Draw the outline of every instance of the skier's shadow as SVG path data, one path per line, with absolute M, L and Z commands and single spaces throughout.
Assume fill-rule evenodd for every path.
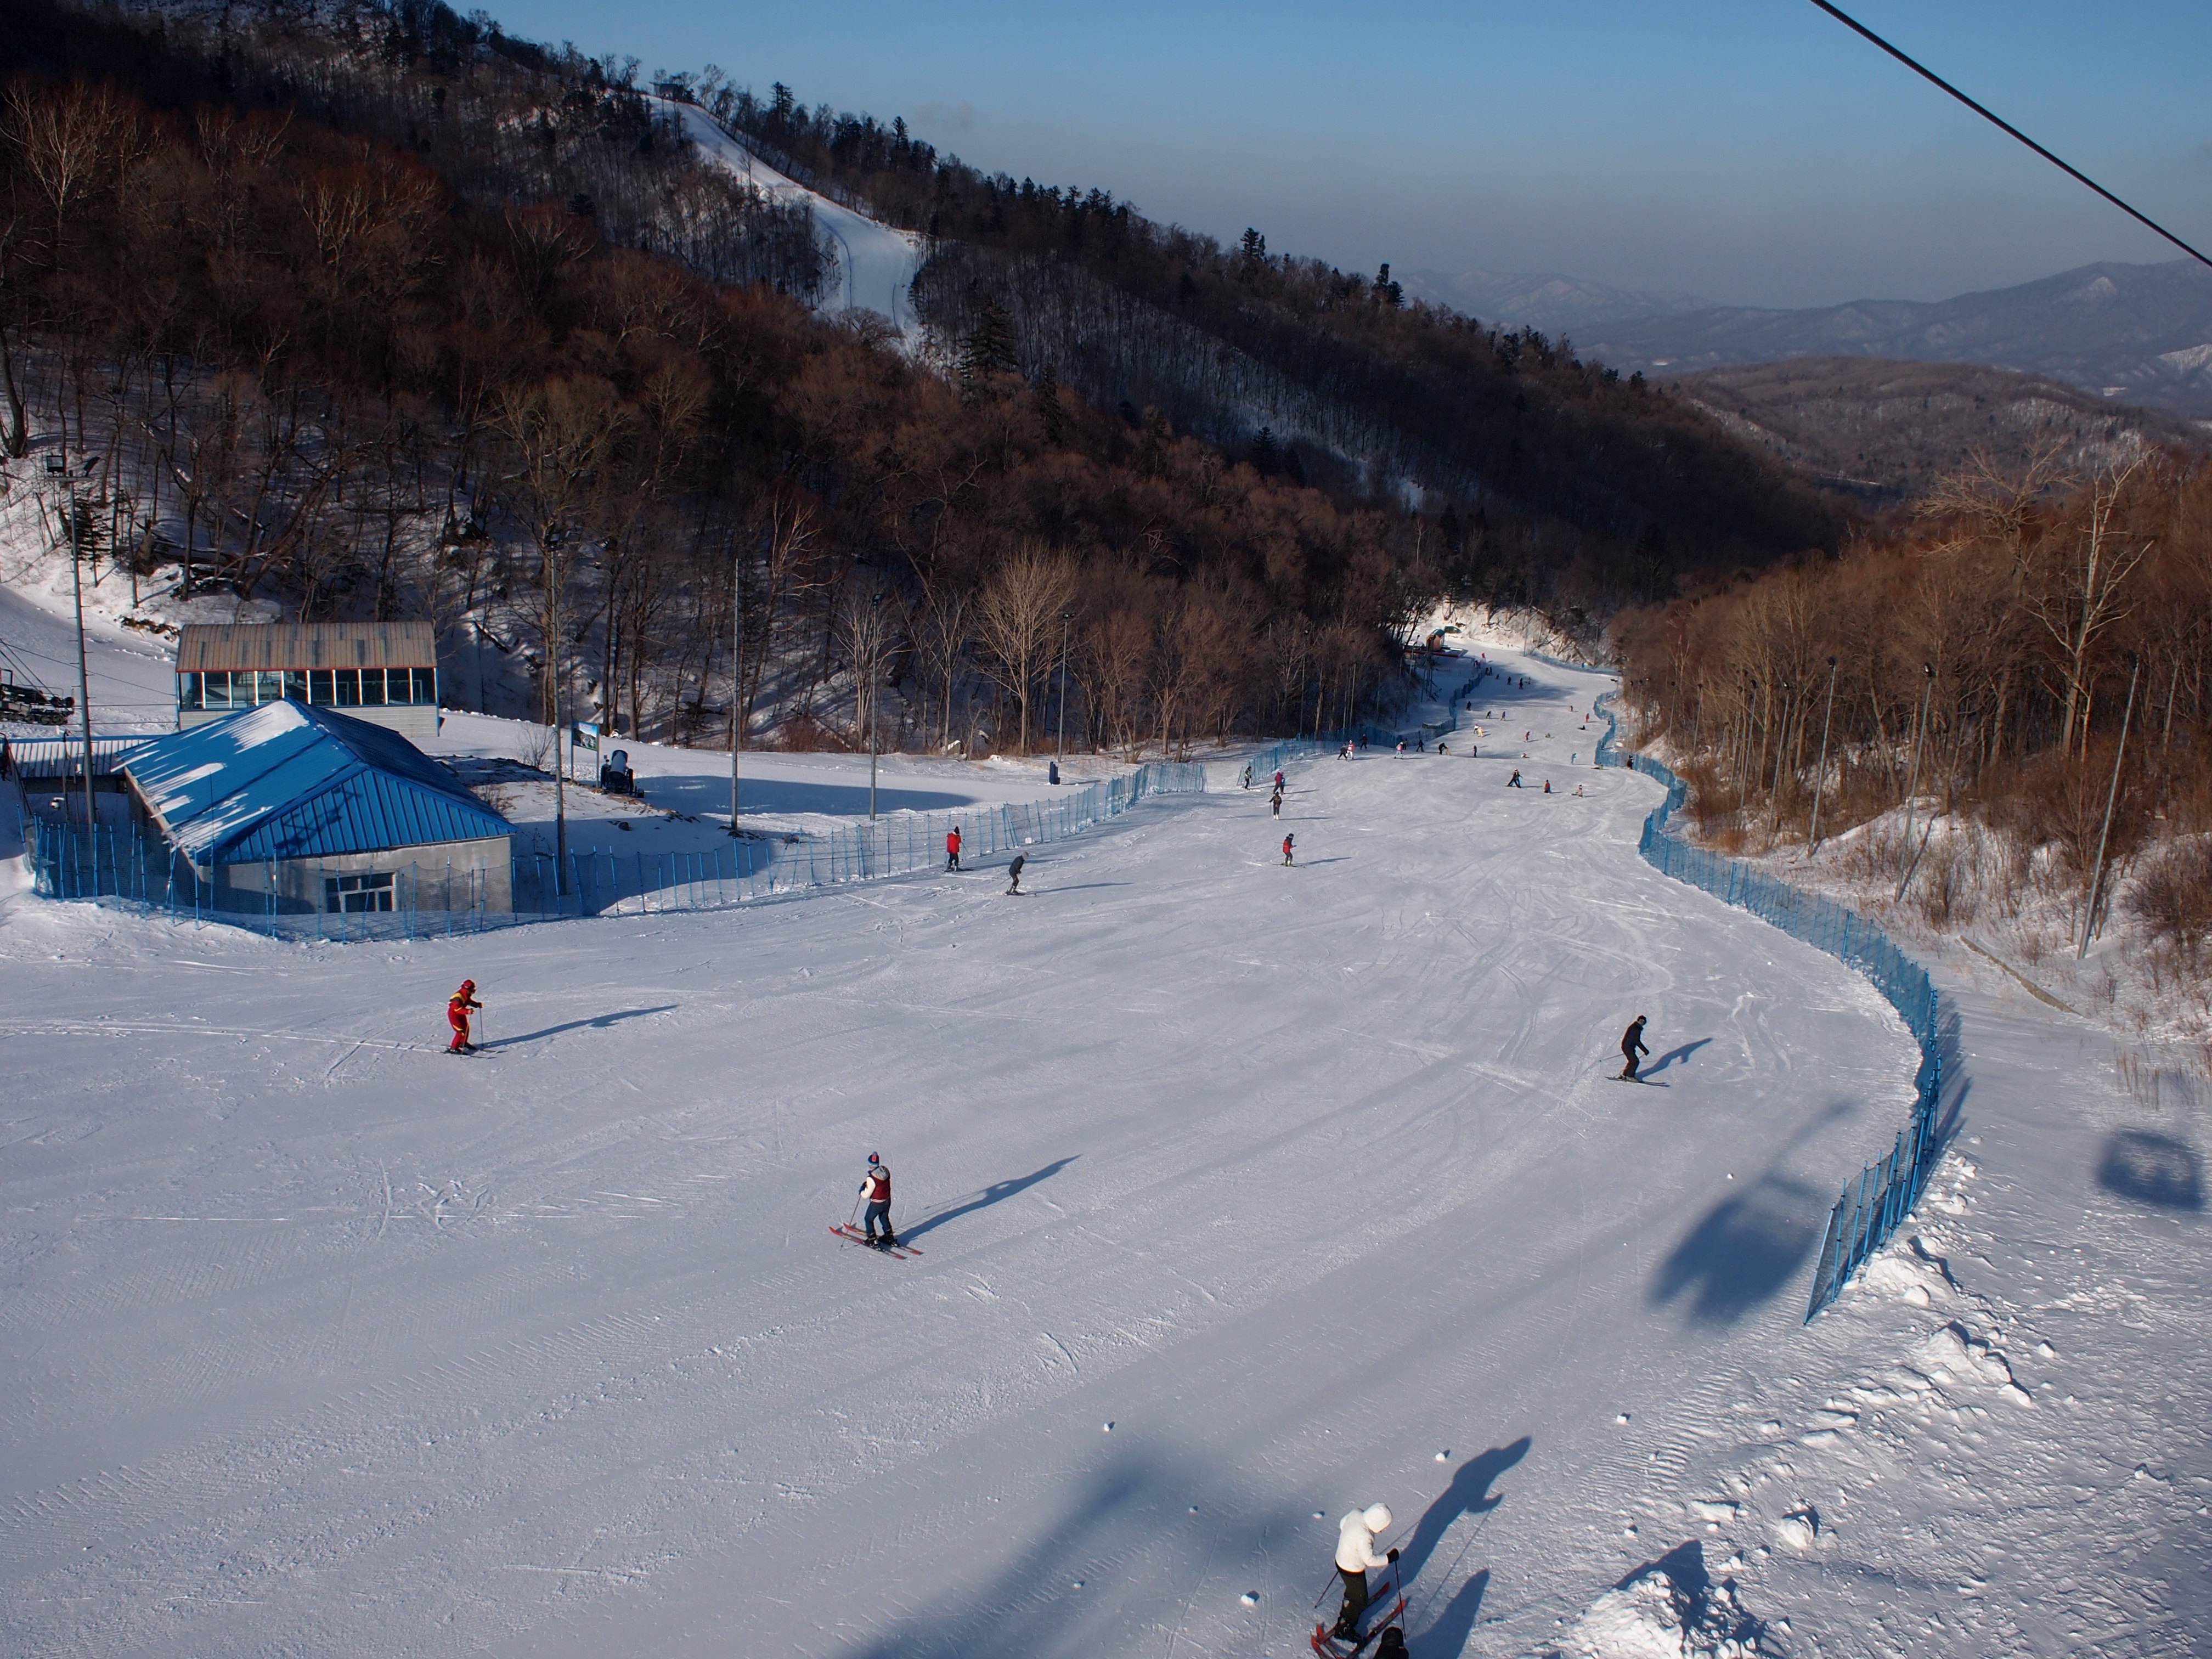
M 1713 1039 L 1709 1037 L 1698 1039 L 1675 1048 L 1658 1056 L 1638 1074 L 1642 1078 L 1648 1078 L 1679 1061 L 1686 1061 L 1700 1048 L 1710 1044 Z
M 1027 1176 L 994 1183 L 975 1198 L 902 1230 L 903 1237 L 910 1240 L 951 1221 L 1006 1200 L 1060 1172 L 1080 1155 L 1072 1155 L 1055 1161 Z
M 1427 1508 L 1401 1553 L 1401 1583 L 1419 1578 L 1430 1558 L 1451 1528 L 1464 1516 L 1484 1516 L 1502 1503 L 1502 1494 L 1492 1494 L 1490 1486 L 1527 1455 L 1532 1442 L 1526 1435 L 1505 1447 L 1491 1449 L 1462 1464 L 1449 1487 Z M 1424 1651 L 1456 1654 L 1463 1650 L 1476 1619 L 1490 1577 L 1486 1571 L 1477 1572 L 1454 1595 L 1436 1622 L 1419 1639 Z
M 478 1046 L 487 1050 L 504 1048 L 586 1027 L 604 1029 L 624 1020 L 672 1011 L 678 1005 L 662 1005 L 656 1006 L 628 1010 L 565 1023 L 529 1033 L 501 1038 Z

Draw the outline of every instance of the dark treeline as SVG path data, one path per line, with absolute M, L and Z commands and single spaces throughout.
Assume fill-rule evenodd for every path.
M 1262 459 L 1285 452 L 1317 478 L 1378 499 L 1401 483 L 1425 490 L 1448 511 L 1446 560 L 1461 593 L 1517 602 L 1608 605 L 1664 597 L 1680 573 L 1836 544 L 1844 526 L 1836 506 L 1725 434 L 1701 412 L 1577 356 L 1571 341 L 1485 326 L 1447 309 L 1406 301 L 1385 264 L 1372 278 L 1269 252 L 1256 229 L 1227 250 L 1209 238 L 1149 221 L 1109 194 L 984 173 L 936 152 L 904 126 L 801 105 L 781 85 L 764 100 L 713 72 L 675 87 L 808 180 L 940 242 L 916 296 L 948 338 L 964 339 L 980 303 L 997 306 L 1012 319 L 1019 366 L 1033 380 L 1046 372 L 1097 403 L 1156 409 L 1176 425 Z
M 1023 380 L 987 349 L 955 380 L 920 369 L 868 322 L 822 324 L 770 277 L 715 282 L 642 226 L 695 173 L 686 155 L 629 119 L 629 69 L 514 47 L 479 25 L 460 36 L 442 9 L 348 13 L 359 27 L 318 33 L 266 18 L 229 31 L 33 8 L 0 110 L 0 437 L 10 455 L 41 446 L 72 480 L 67 534 L 138 568 L 181 559 L 189 580 L 282 599 L 310 617 L 427 612 L 527 671 L 543 712 L 578 687 L 641 735 L 725 733 L 738 704 L 750 725 L 849 736 L 872 688 L 896 688 L 884 735 L 939 744 L 987 725 L 999 744 L 1034 741 L 1066 665 L 1073 737 L 1174 745 L 1233 729 L 1322 729 L 1395 696 L 1403 681 L 1395 634 L 1440 584 L 1424 520 L 1350 503 Z M 733 587 L 742 579 L 745 684 L 729 683 Z M 732 198 L 729 237 L 753 236 L 764 207 Z M 528 134 L 553 123 L 556 142 L 510 154 L 493 130 Z M 462 132 L 408 131 L 406 111 L 441 110 Z
M 1856 856 L 1904 885 L 1936 921 L 1968 920 L 1984 900 L 2013 911 L 2039 892 L 2081 914 L 2112 805 L 2107 860 L 2151 859 L 2133 891 L 2152 927 L 2194 965 L 2212 919 L 2212 466 L 2153 456 L 2107 467 L 2087 481 L 2058 478 L 2052 452 L 2011 477 L 1985 463 L 1945 480 L 1891 536 L 1840 558 L 1780 569 L 1624 620 L 1616 636 L 1641 738 L 1665 742 L 1705 831 L 1730 844 L 1769 845 L 1807 837 L 1817 792 L 1826 840 L 1918 795 L 1922 837 L 1860 837 Z M 1937 815 L 1960 834 L 1928 835 Z

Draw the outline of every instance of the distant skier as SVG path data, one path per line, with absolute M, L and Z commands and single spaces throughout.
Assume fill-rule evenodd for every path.
M 447 1013 L 453 1036 L 447 1053 L 474 1053 L 477 1046 L 470 1040 L 469 1011 L 480 1011 L 483 1005 L 474 999 L 475 983 L 472 980 L 465 980 L 448 1000 Z
M 1638 1080 L 1639 1055 L 1648 1055 L 1650 1051 L 1643 1041 L 1643 1035 L 1646 1024 L 1646 1017 L 1639 1014 L 1624 1032 L 1620 1045 L 1625 1061 L 1625 1069 L 1620 1075 L 1620 1080 Z
M 1543 782 L 1542 793 L 1548 795 L 1552 793 L 1552 788 L 1548 778 Z
M 1284 772 L 1279 769 L 1275 771 L 1273 781 L 1275 792 L 1279 794 L 1284 791 L 1285 781 Z
M 1395 1518 L 1387 1505 L 1378 1503 L 1346 1515 L 1340 1522 L 1340 1536 L 1334 1562 L 1345 1583 L 1344 1597 L 1332 1635 L 1337 1641 L 1358 1641 L 1358 1623 L 1370 1604 L 1366 1575 L 1370 1571 L 1384 1570 L 1397 1561 L 1400 1552 L 1393 1547 L 1379 1558 L 1375 1553 L 1376 1539 L 1392 1527 Z
M 1283 800 L 1282 794 L 1279 789 L 1270 796 L 1271 817 L 1279 817 Z
M 947 861 L 945 866 L 946 872 L 961 872 L 960 857 L 962 840 L 960 830 L 956 827 L 949 830 L 946 838 Z
M 1242 787 L 1248 790 L 1252 787 L 1253 775 L 1251 764 L 1247 763 L 1243 769 L 1242 779 Z
M 1011 861 L 1009 867 L 1011 884 L 1006 891 L 1009 896 L 1019 894 L 1019 878 L 1025 863 L 1025 854 L 1017 854 Z
M 1512 772 L 1506 787 L 1510 787 L 1519 788 L 1522 787 L 1521 772 L 1516 769 Z
M 1057 786 L 1061 782 L 1056 759 L 1048 763 L 1048 781 L 1049 785 Z
M 875 1152 L 869 1153 L 866 1170 L 860 1191 L 868 1200 L 864 1220 L 867 1243 L 886 1249 L 897 1243 L 889 1217 L 891 1195 L 891 1178 L 890 1166 Z M 880 1241 L 876 1231 L 879 1222 L 883 1229 Z
M 1294 834 L 1286 834 L 1282 843 L 1283 862 L 1285 866 L 1293 866 Z

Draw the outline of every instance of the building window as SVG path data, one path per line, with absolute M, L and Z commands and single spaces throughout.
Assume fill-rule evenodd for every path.
M 368 668 L 359 671 L 362 684 L 361 702 L 363 707 L 380 707 L 386 703 L 386 672 L 380 668 Z
M 291 670 L 283 672 L 283 696 L 289 700 L 303 702 L 307 700 L 307 671 Z
M 330 670 L 309 670 L 308 673 L 309 701 L 313 705 L 326 707 L 334 703 L 333 672 Z
M 214 671 L 203 673 L 203 708 L 210 710 L 227 710 L 231 707 L 229 688 L 230 676 L 227 671 Z
M 394 909 L 394 873 L 362 873 L 325 878 L 326 911 L 331 914 L 389 913 Z
M 202 708 L 202 674 L 198 672 L 185 672 L 179 674 L 179 705 L 181 709 L 191 710 Z
M 357 669 L 340 669 L 335 671 L 337 696 L 336 706 L 342 708 L 359 707 L 361 701 L 360 683 L 362 672 Z
M 416 668 L 411 671 L 413 684 L 413 701 L 416 705 L 435 708 L 437 702 L 436 675 L 435 667 L 427 668 Z
M 283 696 L 283 673 L 280 671 L 259 671 L 258 674 L 258 689 L 256 698 L 257 703 L 267 703 L 281 701 Z

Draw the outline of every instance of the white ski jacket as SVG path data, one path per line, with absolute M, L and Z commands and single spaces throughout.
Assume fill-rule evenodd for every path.
M 1389 1565 L 1386 1558 L 1375 1553 L 1376 1534 L 1367 1527 L 1364 1510 L 1354 1510 L 1340 1521 L 1340 1537 L 1335 1556 L 1335 1564 L 1341 1571 L 1358 1572 L 1382 1569 Z

